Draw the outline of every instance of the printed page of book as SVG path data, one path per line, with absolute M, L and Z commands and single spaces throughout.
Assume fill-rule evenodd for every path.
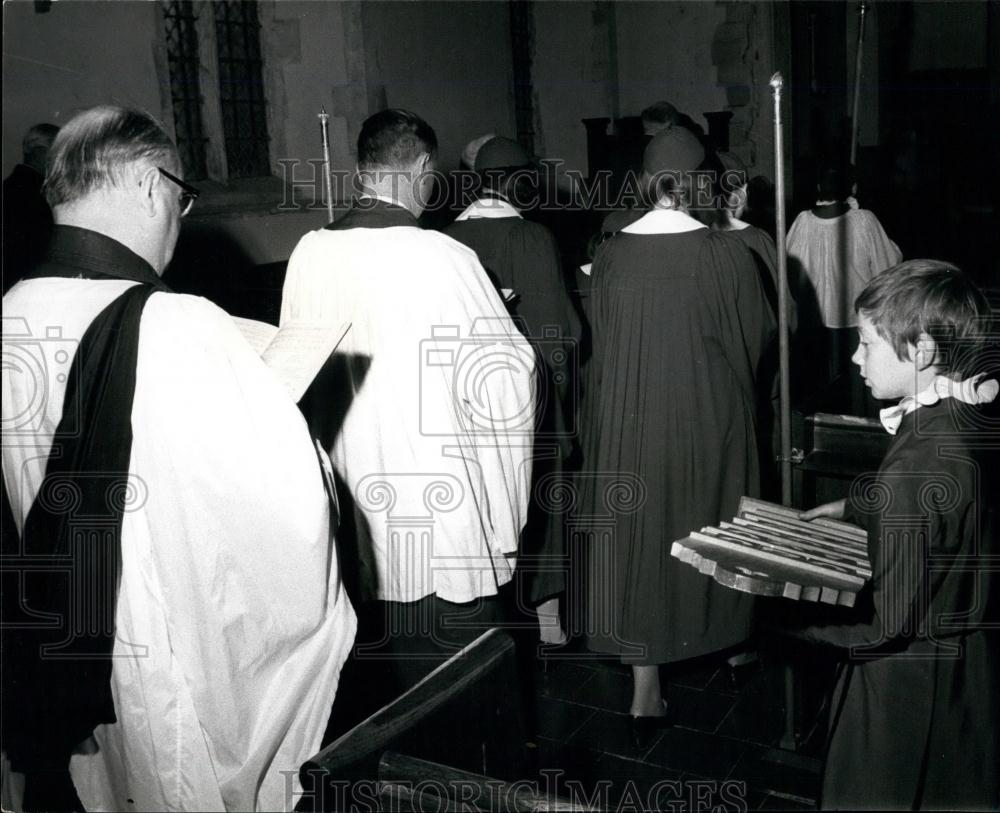
M 306 322 L 287 323 L 279 329 L 270 324 L 240 317 L 232 317 L 246 340 L 261 357 L 297 403 L 301 398 L 314 378 L 350 328 L 350 322 L 335 326 Z
M 349 329 L 351 323 L 345 323 L 334 327 L 312 323 L 287 323 L 281 327 L 263 353 L 262 358 L 288 390 L 296 404 L 301 398 L 326 361 L 334 351 Z
M 233 316 L 233 320 L 246 340 L 258 355 L 262 355 L 278 331 L 277 327 L 267 323 L 245 318 Z

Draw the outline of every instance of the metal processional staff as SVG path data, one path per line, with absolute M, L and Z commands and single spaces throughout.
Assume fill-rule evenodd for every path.
M 324 180 L 324 187 L 326 195 L 326 202 L 329 222 L 332 223 L 334 219 L 333 208 L 330 154 L 329 143 L 329 115 L 323 107 L 318 115 L 320 125 L 324 160 L 323 164 Z
M 789 369 L 788 285 L 787 280 L 786 231 L 786 221 L 784 187 L 784 155 L 781 110 L 781 95 L 783 87 L 783 79 L 780 72 L 775 72 L 769 83 L 773 91 L 774 109 L 775 188 L 776 236 L 778 283 L 779 376 L 780 420 L 780 464 L 782 491 L 782 504 L 791 506 L 792 497 L 791 478 L 791 415 Z

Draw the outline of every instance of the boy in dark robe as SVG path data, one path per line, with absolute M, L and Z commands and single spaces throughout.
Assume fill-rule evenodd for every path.
M 1000 642 L 997 630 L 997 449 L 1000 444 L 1000 421 L 992 404 L 999 385 L 983 364 L 990 311 L 986 299 L 956 267 L 934 260 L 904 262 L 875 277 L 857 298 L 859 345 L 852 359 L 875 398 L 903 400 L 881 412 L 881 421 L 894 439 L 877 473 L 861 475 L 853 484 L 849 498 L 803 513 L 803 519 L 840 515 L 867 528 L 872 575 L 852 611 L 838 612 L 836 622 L 806 628 L 806 637 L 844 649 L 846 662 L 833 696 L 831 733 L 821 796 L 822 809 L 996 809 L 1000 803 Z

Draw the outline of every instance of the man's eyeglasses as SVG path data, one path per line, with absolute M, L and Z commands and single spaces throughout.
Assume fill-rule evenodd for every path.
M 188 214 L 192 207 L 194 202 L 200 196 L 200 191 L 195 187 L 189 184 L 163 169 L 158 167 L 159 173 L 178 186 L 182 190 L 179 195 L 180 215 L 183 217 Z

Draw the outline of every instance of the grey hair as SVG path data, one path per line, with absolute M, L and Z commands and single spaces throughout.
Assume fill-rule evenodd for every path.
M 129 166 L 142 159 L 175 168 L 178 162 L 176 147 L 158 122 L 145 112 L 117 106 L 98 106 L 80 113 L 62 127 L 53 144 L 49 157 L 44 188 L 46 199 L 51 207 L 77 200 L 98 189 L 120 185 Z

